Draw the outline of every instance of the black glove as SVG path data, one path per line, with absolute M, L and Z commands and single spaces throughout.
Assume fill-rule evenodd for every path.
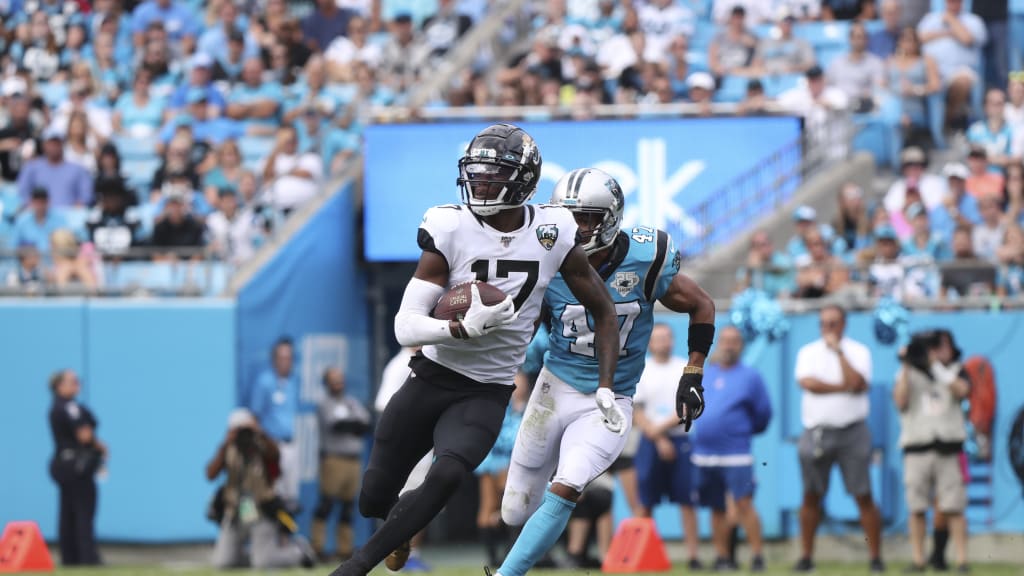
M 685 406 L 686 410 L 686 416 L 681 417 L 681 423 L 685 425 L 685 431 L 689 431 L 693 422 L 701 416 L 704 410 L 704 402 L 702 381 L 703 377 L 702 371 L 685 372 L 680 379 L 676 395 L 676 409 L 678 415 L 683 415 Z

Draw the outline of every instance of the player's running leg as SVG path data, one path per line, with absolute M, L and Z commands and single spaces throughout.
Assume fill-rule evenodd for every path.
M 584 395 L 562 384 L 566 388 L 556 393 L 561 410 L 565 409 L 574 419 L 566 428 L 561 441 L 558 466 L 550 488 L 544 495 L 543 503 L 526 523 L 521 534 L 498 571 L 499 576 L 523 576 L 557 541 L 566 526 L 577 501 L 586 485 L 608 468 L 621 452 L 625 444 L 626 436 L 612 433 L 605 427 L 601 413 L 594 406 L 592 395 Z M 630 398 L 621 397 L 616 399 L 626 418 L 627 424 L 632 422 L 632 402 Z
M 419 488 L 405 493 L 391 509 L 385 522 L 363 547 L 347 562 L 331 573 L 335 576 L 364 576 L 375 566 L 400 546 L 404 546 L 441 511 L 466 475 L 477 467 L 492 447 L 498 435 L 513 386 L 480 385 L 469 389 L 460 390 L 456 396 L 457 400 L 441 413 L 433 432 L 435 459 L 423 483 Z M 427 384 L 437 389 L 437 396 L 444 396 L 447 389 Z

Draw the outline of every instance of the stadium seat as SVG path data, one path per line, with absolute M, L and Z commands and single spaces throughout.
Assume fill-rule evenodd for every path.
M 53 83 L 41 82 L 36 85 L 36 90 L 41 96 L 46 105 L 52 109 L 55 109 L 62 103 L 68 100 L 69 90 L 67 83 Z
M 129 159 L 125 159 L 122 165 L 122 171 L 130 185 L 139 193 L 140 197 L 145 197 L 145 193 L 152 182 L 155 173 L 161 164 L 161 158 L 154 156 L 148 156 Z
M 137 138 L 126 136 L 114 136 L 112 140 L 123 160 L 140 158 L 145 159 L 155 155 L 159 141 L 155 138 Z
M 785 74 L 787 75 L 767 76 L 761 78 L 765 89 L 766 96 L 770 98 L 778 98 L 781 94 L 798 86 L 802 81 L 804 77 L 802 74 Z
M 847 45 L 832 45 L 828 46 L 818 47 L 815 49 L 816 57 L 818 64 L 822 69 L 827 71 L 830 64 L 836 57 L 849 52 Z
M 238 140 L 239 149 L 244 162 L 253 161 L 258 161 L 268 156 L 273 149 L 275 140 L 269 137 L 249 137 Z
M 707 51 L 696 51 L 691 49 L 687 54 L 686 58 L 690 73 L 697 72 L 710 72 Z
M 690 38 L 690 49 L 696 51 L 702 51 L 706 52 L 711 41 L 719 31 L 717 26 L 710 24 L 696 27 L 693 34 Z
M 55 209 L 53 211 L 63 218 L 68 228 L 74 233 L 76 237 L 82 240 L 86 238 L 86 222 L 90 211 L 86 208 L 78 207 L 65 207 L 67 208 Z
M 14 183 L 0 186 L 0 217 L 12 219 L 20 206 L 21 202 L 18 194 L 16 185 Z
M 816 49 L 828 46 L 841 46 L 845 48 L 848 44 L 849 32 L 849 22 L 839 21 L 832 22 L 814 22 L 800 23 L 794 27 L 794 36 L 805 40 L 812 44 Z

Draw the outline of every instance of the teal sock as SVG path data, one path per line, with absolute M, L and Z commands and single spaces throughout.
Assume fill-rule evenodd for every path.
M 546 491 L 543 503 L 525 524 L 521 533 L 498 571 L 501 576 L 524 576 L 531 567 L 555 544 L 566 527 L 571 514 L 577 504 Z

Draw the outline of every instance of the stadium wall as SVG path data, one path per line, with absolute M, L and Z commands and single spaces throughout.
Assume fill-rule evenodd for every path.
M 994 368 L 999 395 L 993 431 L 993 456 L 991 464 L 971 463 L 968 496 L 972 503 L 967 513 L 971 532 L 1019 533 L 1024 530 L 1024 478 L 1018 478 L 1011 463 L 1009 440 L 1014 420 L 1024 408 L 1024 386 L 1019 385 L 1020 374 L 1024 371 L 1024 360 L 1019 351 L 1019 343 L 1024 341 L 1024 313 L 1020 312 L 971 312 L 915 313 L 910 318 L 910 329 L 947 328 L 953 332 L 966 358 L 980 354 L 990 360 Z M 758 487 L 754 503 L 760 512 L 766 537 L 776 538 L 798 535 L 797 513 L 802 496 L 796 442 L 802 430 L 800 419 L 800 390 L 793 377 L 795 357 L 800 347 L 818 337 L 817 315 L 791 315 L 788 335 L 774 342 L 757 341 L 748 345 L 743 361 L 760 369 L 773 402 L 774 415 L 769 429 L 754 441 L 755 471 Z M 849 318 L 847 335 L 868 345 L 873 353 L 870 425 L 876 454 L 872 472 L 874 490 L 889 532 L 906 533 L 906 511 L 903 494 L 901 453 L 898 448 L 899 420 L 890 395 L 898 365 L 896 346 L 884 346 L 874 338 L 872 313 L 853 313 Z M 826 531 L 858 530 L 856 505 L 844 493 L 838 470 L 834 471 L 825 505 L 829 521 L 824 525 Z M 654 512 L 660 529 L 666 538 L 681 537 L 679 513 L 664 505 Z M 686 350 L 686 317 L 662 313 L 658 319 L 673 326 L 677 351 Z M 617 521 L 629 515 L 623 498 L 617 493 L 615 510 Z M 702 518 L 702 530 L 707 536 L 708 518 Z M 722 325 L 729 319 L 721 316 Z

